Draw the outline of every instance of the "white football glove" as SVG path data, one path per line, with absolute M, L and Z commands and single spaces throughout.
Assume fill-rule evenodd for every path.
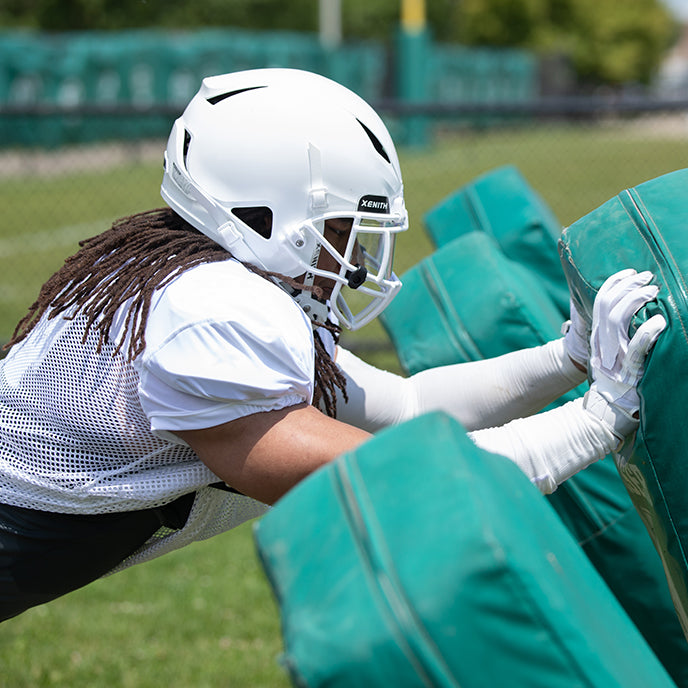
M 564 346 L 569 357 L 583 370 L 587 370 L 589 351 L 588 345 L 589 343 L 588 336 L 584 322 L 577 310 L 574 302 L 571 298 L 570 303 L 570 319 L 563 324 L 562 329 L 562 333 L 564 336 Z
M 590 342 L 590 365 L 593 381 L 585 398 L 584 407 L 611 428 L 613 433 L 621 440 L 637 428 L 638 422 L 639 399 L 636 388 L 643 374 L 646 356 L 661 332 L 666 328 L 666 322 L 662 315 L 655 315 L 639 327 L 631 339 L 627 333 L 633 316 L 642 306 L 656 298 L 660 287 L 649 284 L 654 275 L 647 271 L 639 273 L 630 268 L 614 274 L 605 281 L 598 293 L 593 306 L 593 318 Z

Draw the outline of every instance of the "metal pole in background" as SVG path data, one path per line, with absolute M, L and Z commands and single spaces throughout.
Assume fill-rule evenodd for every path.
M 426 20 L 425 0 L 401 0 L 401 18 L 397 46 L 397 94 L 400 101 L 409 104 L 427 102 L 428 95 L 427 88 L 428 81 L 426 72 L 429 49 L 429 39 Z M 426 146 L 428 138 L 428 119 L 420 115 L 412 115 L 404 118 L 404 142 L 411 146 Z
M 319 0 L 319 31 L 320 41 L 323 46 L 327 48 L 335 48 L 340 45 L 342 38 L 341 0 Z

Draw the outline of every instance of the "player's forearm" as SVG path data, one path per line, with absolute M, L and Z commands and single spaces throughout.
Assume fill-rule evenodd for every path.
M 583 381 L 585 377 L 573 364 L 565 353 L 561 339 L 542 346 L 482 361 L 445 366 L 421 372 L 406 379 L 369 365 L 346 350 L 339 349 L 337 361 L 347 379 L 348 404 L 340 395 L 338 399 L 338 418 L 373 432 L 385 427 L 433 410 L 442 410 L 456 418 L 469 430 L 503 424 L 514 418 L 538 411 Z
M 530 415 L 540 410 L 585 380 L 585 374 L 576 368 L 565 352 L 562 338 L 541 346 L 510 353 L 496 358 L 427 370 L 410 378 L 409 383 L 413 385 L 418 397 L 417 406 L 420 411 L 443 410 L 454 416 L 469 430 L 501 425 L 513 419 Z
M 597 460 L 601 459 L 615 449 L 620 440 L 612 431 L 610 426 L 584 408 L 584 400 L 581 398 L 542 414 L 515 420 L 503 426 L 474 431 L 469 434 L 477 445 L 493 453 L 502 455 L 515 462 L 543 493 L 552 493 L 559 484 Z

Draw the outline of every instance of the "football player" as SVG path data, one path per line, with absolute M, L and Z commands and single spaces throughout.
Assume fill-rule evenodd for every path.
M 161 193 L 167 207 L 120 219 L 107 231 L 87 241 L 43 287 L 36 302 L 18 326 L 0 370 L 0 619 L 5 619 L 114 571 L 223 531 L 260 514 L 312 471 L 366 441 L 376 430 L 432 410 L 443 410 L 459 420 L 479 446 L 513 459 L 541 490 L 549 493 L 570 476 L 611 452 L 637 425 L 637 387 L 647 353 L 665 324 L 659 315 L 649 320 L 629 339 L 629 318 L 658 292 L 650 274 L 628 270 L 611 277 L 597 295 L 590 341 L 574 309 L 568 334 L 546 345 L 493 359 L 429 370 L 404 378 L 370 366 L 337 344 L 341 327 L 355 329 L 377 317 L 402 286 L 393 271 L 394 240 L 408 227 L 400 166 L 392 139 L 378 114 L 353 92 L 323 77 L 298 70 L 266 68 L 207 78 L 173 127 L 167 145 Z M 586 397 L 542 414 L 535 413 L 585 379 L 589 365 L 592 383 Z

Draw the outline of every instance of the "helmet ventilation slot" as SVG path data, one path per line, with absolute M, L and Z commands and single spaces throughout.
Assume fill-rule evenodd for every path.
M 263 88 L 267 86 L 253 86 L 239 89 L 207 98 L 207 102 L 212 105 L 215 105 L 220 102 L 226 99 L 231 97 L 245 92 Z
M 182 157 L 183 163 L 185 168 L 187 168 L 187 159 L 191 137 L 189 131 L 185 129 L 184 134 L 183 150 Z
M 385 161 L 389 163 L 391 162 L 389 156 L 380 141 L 375 135 L 361 120 L 357 119 L 357 121 L 361 126 L 369 138 L 371 142 L 375 149 Z

